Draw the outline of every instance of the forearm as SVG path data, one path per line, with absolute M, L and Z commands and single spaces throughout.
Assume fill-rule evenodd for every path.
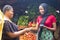
M 8 35 L 12 38 L 18 37 L 19 36 L 25 32 L 25 30 L 23 30 L 16 32 L 12 33 L 8 33 Z
M 24 30 L 20 30 L 22 31 L 14 32 L 15 37 L 16 37 L 24 33 L 26 31 Z
M 48 29 L 52 31 L 55 31 L 57 29 L 55 28 L 45 27 Z
M 43 26 L 46 28 L 53 31 L 56 31 L 56 24 L 55 22 L 51 25 L 53 25 L 52 29 L 51 27 Z

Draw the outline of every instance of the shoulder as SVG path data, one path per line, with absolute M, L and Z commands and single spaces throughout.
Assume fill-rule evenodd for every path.
M 8 24 L 6 25 L 10 24 L 10 22 L 6 20 L 4 20 L 4 24 Z
M 40 16 L 36 17 L 39 18 L 43 18 Z
M 41 16 L 38 16 L 37 19 L 38 20 L 42 18 Z
M 57 18 L 53 15 L 49 15 L 49 18 Z
M 50 18 L 52 22 L 56 22 L 56 17 L 54 15 L 50 15 L 49 18 Z

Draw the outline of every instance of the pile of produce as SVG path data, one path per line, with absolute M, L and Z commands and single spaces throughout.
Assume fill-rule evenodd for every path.
M 34 33 L 30 32 L 26 32 L 23 36 L 20 37 L 20 40 L 36 40 L 36 35 Z

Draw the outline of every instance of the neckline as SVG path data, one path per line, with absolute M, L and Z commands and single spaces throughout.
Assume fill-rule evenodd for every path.
M 6 20 L 10 22 L 12 22 L 8 17 L 4 16 L 4 20 Z

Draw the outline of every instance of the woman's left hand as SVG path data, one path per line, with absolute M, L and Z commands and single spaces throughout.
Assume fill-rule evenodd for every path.
M 47 28 L 47 26 L 42 26 L 45 28 Z

